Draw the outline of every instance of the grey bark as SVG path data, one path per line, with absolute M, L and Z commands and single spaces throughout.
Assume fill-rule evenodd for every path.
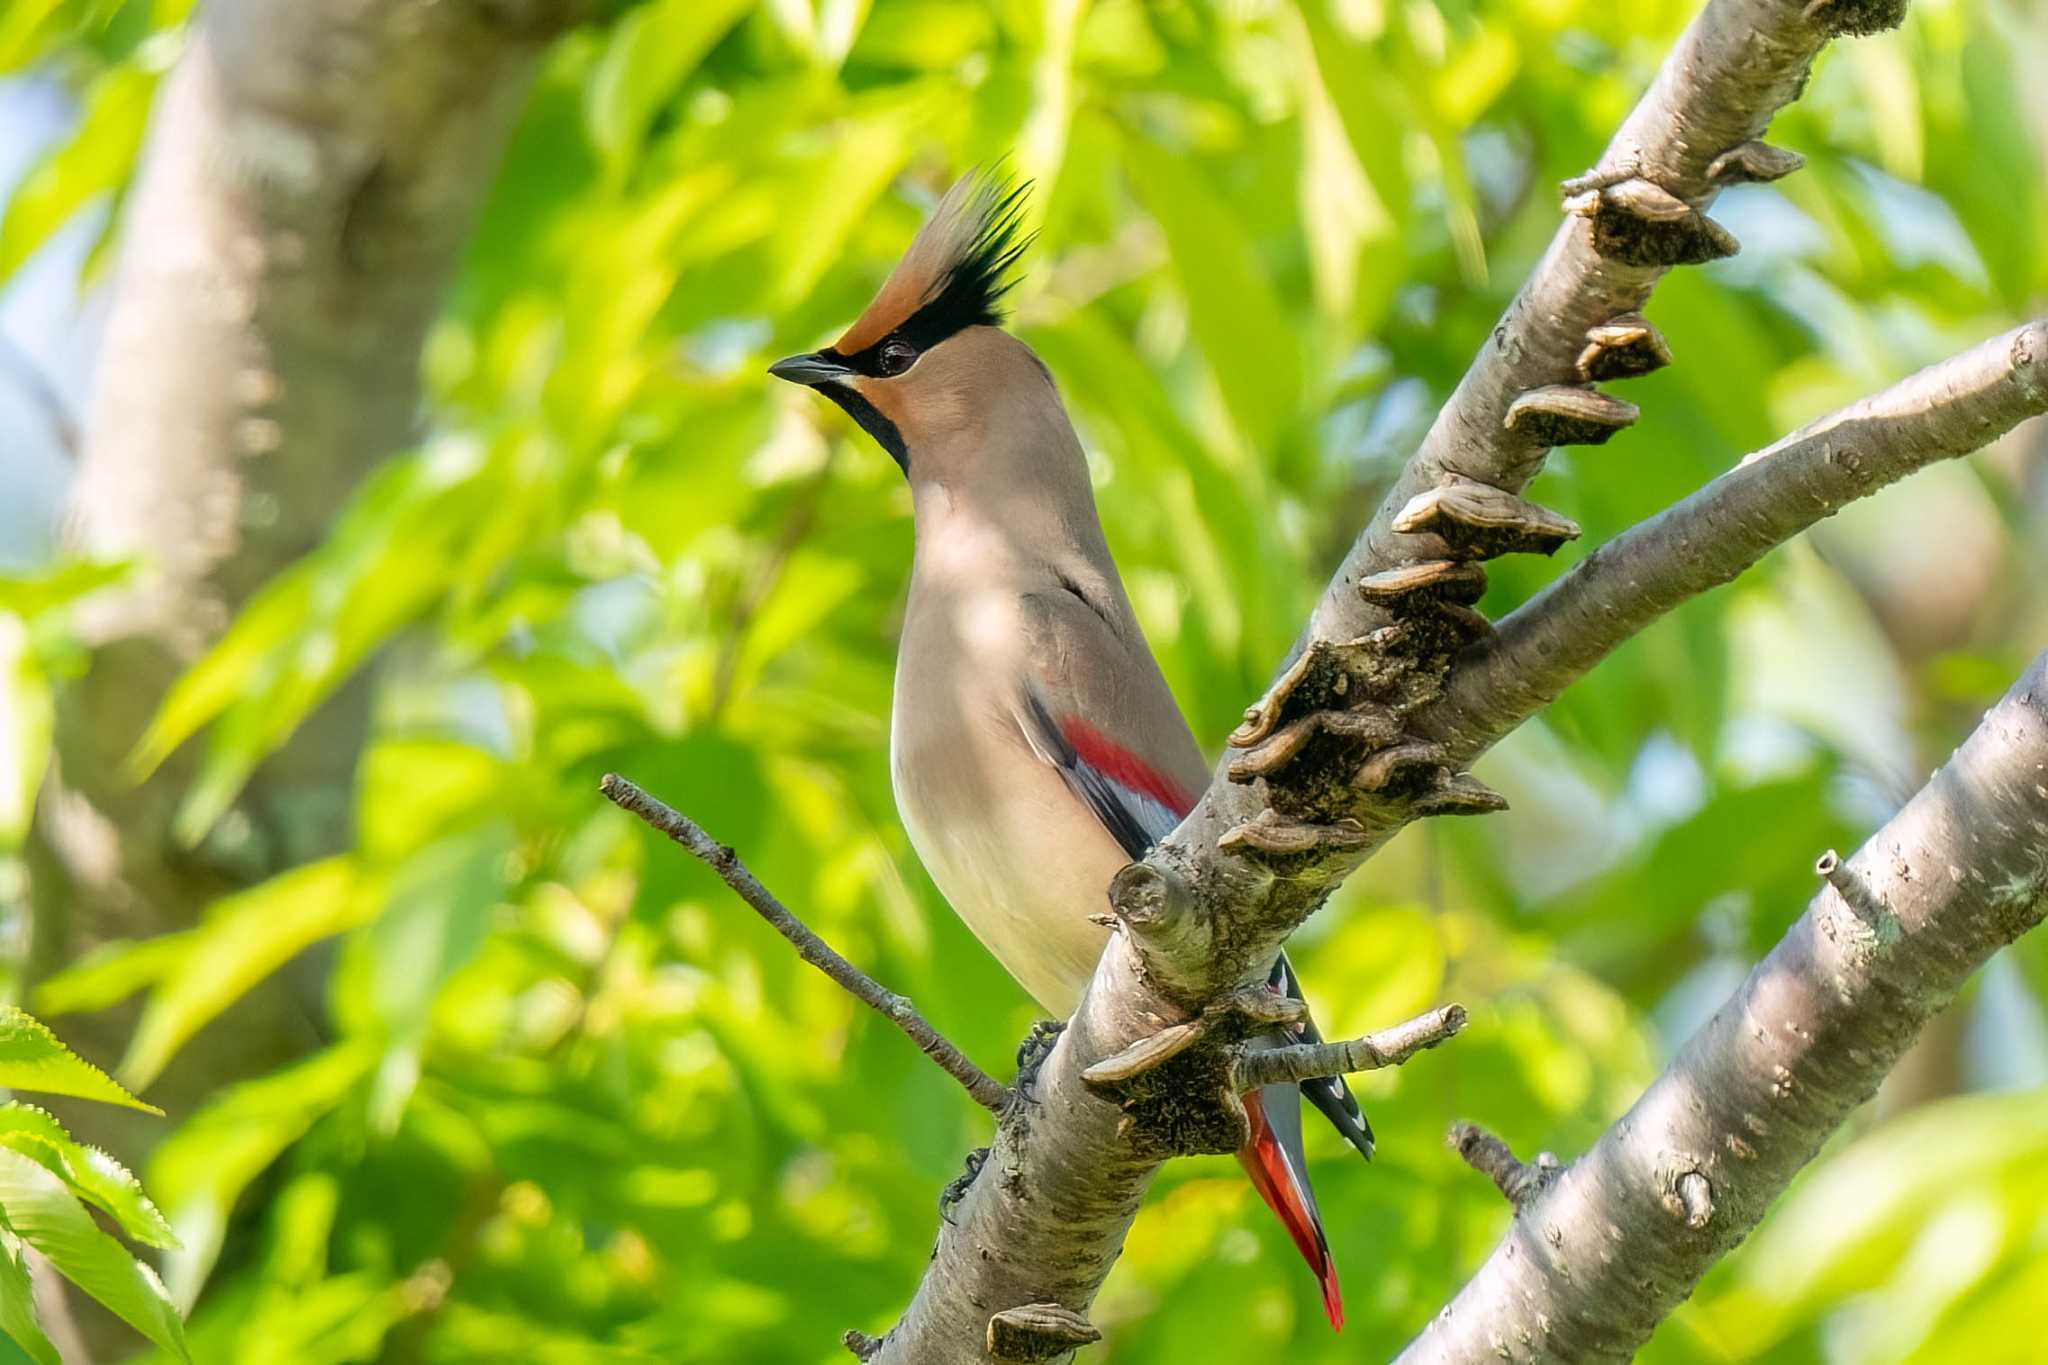
M 1850 860 L 1823 859 L 1826 883 L 1800 919 L 1637 1102 L 1588 1153 L 1519 1210 L 1506 1236 L 1483 1267 L 1399 1359 L 1406 1365 L 1491 1360 L 1519 1362 L 1626 1361 L 1715 1261 L 1742 1239 L 1832 1132 L 1869 1096 L 1928 1021 L 1993 953 L 2048 918 L 2048 655 L 2042 655 L 1928 784 Z
M 140 786 L 128 783 L 122 764 L 172 680 L 219 636 L 231 617 L 275 572 L 312 547 L 367 469 L 410 439 L 417 413 L 419 348 L 550 37 L 575 17 L 579 4 L 475 0 L 213 0 L 191 24 L 182 57 L 161 90 L 124 223 L 113 298 L 66 533 L 75 551 L 136 562 L 136 582 L 86 616 L 91 666 L 60 698 L 57 772 L 39 811 L 32 977 L 104 939 L 185 928 L 210 900 L 351 843 L 351 781 L 367 722 L 368 683 L 360 678 L 310 718 L 255 778 L 207 844 L 183 850 L 170 835 L 170 816 L 196 765 L 181 753 Z M 176 1117 L 227 1080 L 269 1068 L 314 1039 L 293 993 L 273 981 L 204 1033 L 151 1092 Z M 112 1062 L 133 1018 L 125 1012 L 68 1022 L 65 1032 L 89 1057 Z M 163 1126 L 80 1114 L 96 1138 L 132 1155 Z

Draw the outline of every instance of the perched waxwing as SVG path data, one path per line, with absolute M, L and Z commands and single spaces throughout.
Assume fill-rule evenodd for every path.
M 1048 1011 L 1063 1019 L 1072 1013 L 1107 941 L 1100 915 L 1112 875 L 1174 829 L 1208 784 L 1208 769 L 1145 641 L 1104 538 L 1083 452 L 1048 369 L 1026 345 L 1001 329 L 999 305 L 1025 243 L 1019 232 L 1025 190 L 971 175 L 951 188 L 868 307 L 831 348 L 778 361 L 769 373 L 811 387 L 847 411 L 904 470 L 912 493 L 916 545 L 895 681 L 890 755 L 895 798 L 914 847 L 949 903 L 1010 974 Z M 1239 1159 L 1318 1277 L 1332 1326 L 1342 1324 L 1340 1291 L 1304 1164 L 1298 1089 L 1283 1084 L 1244 1096 L 1253 1134 Z M 1305 1082 L 1298 1088 L 1368 1158 L 1372 1134 L 1342 1079 Z M 1299 998 L 1300 989 L 1283 955 L 1271 985 Z

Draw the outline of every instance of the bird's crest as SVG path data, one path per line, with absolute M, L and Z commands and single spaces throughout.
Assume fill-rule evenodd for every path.
M 921 351 L 966 327 L 1000 323 L 1000 301 L 1014 283 L 1008 274 L 1031 240 L 1021 235 L 1022 213 L 1030 183 L 1016 184 L 995 174 L 971 171 L 951 187 L 872 301 L 832 348 L 839 355 L 854 356 L 893 333 L 904 332 Z

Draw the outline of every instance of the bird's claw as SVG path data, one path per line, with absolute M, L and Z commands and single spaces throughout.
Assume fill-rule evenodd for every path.
M 990 1153 L 990 1147 L 981 1147 L 968 1152 L 962 1173 L 942 1189 L 938 1201 L 938 1210 L 942 1219 L 949 1225 L 953 1224 L 952 1212 L 964 1198 L 985 1165 Z
M 1019 1046 L 1016 1055 L 1016 1073 L 1013 1089 L 1021 1095 L 1029 1094 L 1035 1082 L 1037 1073 L 1051 1053 L 1066 1025 L 1063 1021 L 1039 1020 L 1034 1022 L 1029 1032 Z

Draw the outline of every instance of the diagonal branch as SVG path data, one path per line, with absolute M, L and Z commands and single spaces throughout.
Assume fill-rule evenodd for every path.
M 603 795 L 700 859 L 797 950 L 799 955 L 864 1004 L 894 1023 L 914 1044 L 960 1084 L 977 1103 L 1001 1116 L 1013 1093 L 986 1073 L 923 1018 L 909 999 L 886 989 L 834 950 L 806 926 L 754 877 L 731 848 L 720 844 L 692 820 L 617 774 L 606 774 L 599 785 Z
M 1404 1365 L 1440 1365 L 1497 1357 L 1529 1365 L 1626 1360 L 1717 1260 L 1746 1235 L 1823 1142 L 1872 1092 L 1926 1023 L 1989 957 L 2048 916 L 2048 653 L 2034 663 L 1934 778 L 1846 864 L 1839 863 L 1806 912 L 1621 1120 L 1518 1214 L 1491 1258 L 1400 1358 Z M 1835 872 L 1859 885 L 1858 904 L 1844 899 Z

